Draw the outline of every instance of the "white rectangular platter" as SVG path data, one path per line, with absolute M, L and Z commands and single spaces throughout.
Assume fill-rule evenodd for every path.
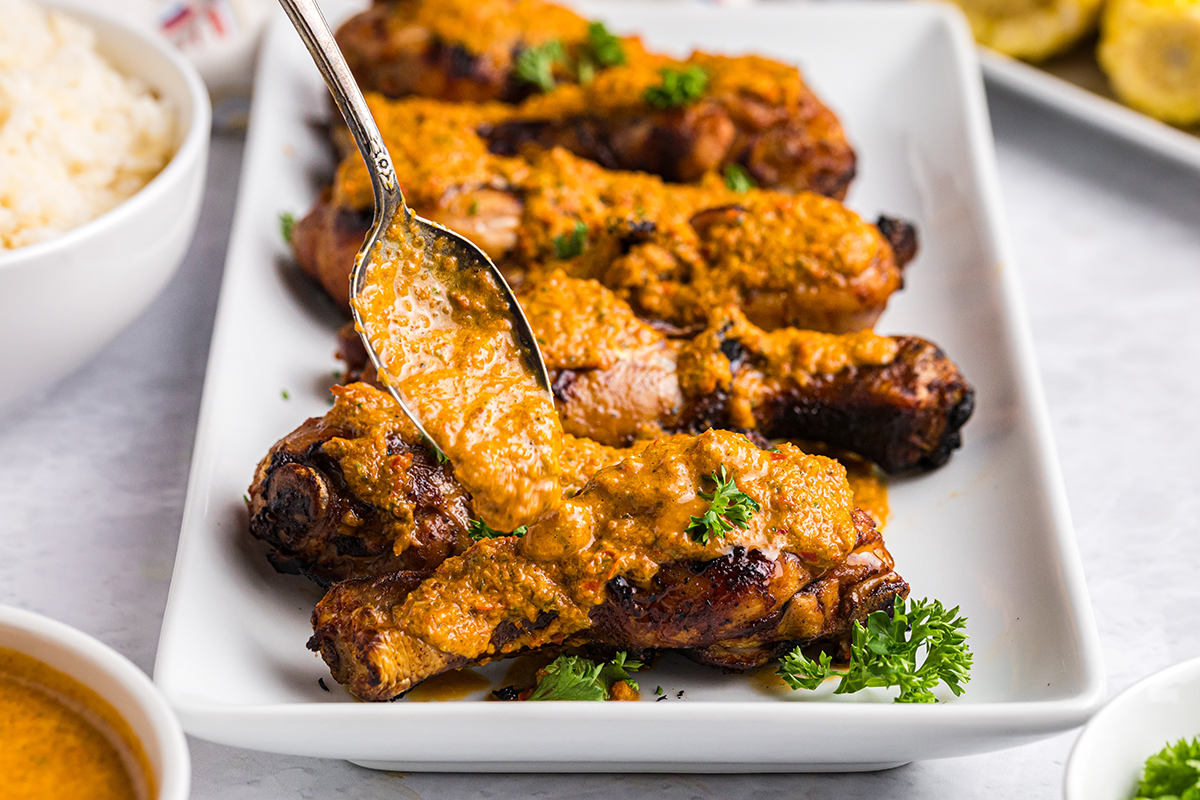
M 917 221 L 923 249 L 879 327 L 889 333 L 917 333 L 940 343 L 978 389 L 978 409 L 965 430 L 966 444 L 942 470 L 893 482 L 887 542 L 914 594 L 962 605 L 977 658 L 966 695 L 934 706 L 894 706 L 886 695 L 838 697 L 757 688 L 753 681 L 669 657 L 639 678 L 646 691 L 641 703 L 481 703 L 486 691 L 457 702 L 368 704 L 353 702 L 305 645 L 319 589 L 298 578 L 274 574 L 249 534 L 243 497 L 255 464 L 278 438 L 326 408 L 338 312 L 297 271 L 279 234 L 279 212 L 306 210 L 332 166 L 318 123 L 328 111 L 326 93 L 299 40 L 282 19 L 269 31 L 260 65 L 239 200 L 212 346 L 180 543 L 154 676 L 192 735 L 230 745 L 407 769 L 444 770 L 638 770 L 689 771 L 861 769 L 1009 747 L 1081 724 L 1102 702 L 1104 682 L 1097 640 L 1001 215 L 990 132 L 975 51 L 958 16 L 935 4 L 785 5 L 739 8 L 607 3 L 582 10 L 622 32 L 641 32 L 651 46 L 682 54 L 694 47 L 729 53 L 758 52 L 798 64 L 845 123 L 862 159 L 849 203 L 872 220 L 880 210 Z M 665 687 L 670 701 L 651 702 L 656 684 Z M 502 664 L 482 671 L 499 682 Z
M 1168 125 L 1118 102 L 1109 90 L 1106 79 L 1090 53 L 1079 50 L 1040 66 L 1034 66 L 981 47 L 980 58 L 985 76 L 991 82 L 1037 101 L 1062 113 L 1200 171 L 1200 127 L 1189 131 Z

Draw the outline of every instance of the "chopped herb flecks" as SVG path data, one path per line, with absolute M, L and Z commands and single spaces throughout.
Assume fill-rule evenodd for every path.
M 744 193 L 757 186 L 757 184 L 744 167 L 736 163 L 729 163 L 724 170 L 724 181 L 727 188 L 732 191 L 739 193 Z
M 591 54 L 597 64 L 603 67 L 617 66 L 625 64 L 626 56 L 623 46 L 618 37 L 610 32 L 602 22 L 594 21 L 589 24 L 588 33 L 588 43 Z
M 497 531 L 489 526 L 481 520 L 473 520 L 469 520 L 468 534 L 472 540 L 477 541 L 484 539 L 496 538 L 508 536 L 523 537 L 527 531 L 527 526 L 521 526 L 510 532 Z
M 708 76 L 706 71 L 700 67 L 695 66 L 682 70 L 665 67 L 660 70 L 661 84 L 647 89 L 644 95 L 645 102 L 657 108 L 666 109 L 682 107 L 696 102 L 704 93 L 707 86 Z
M 284 212 L 279 215 L 280 225 L 280 231 L 283 239 L 286 243 L 291 244 L 296 221 L 295 216 L 289 212 Z
M 608 67 L 621 65 L 626 62 L 626 54 L 619 38 L 607 30 L 602 22 L 593 22 L 589 25 L 587 42 L 580 48 L 575 71 L 579 84 L 590 84 L 598 70 Z
M 553 243 L 556 257 L 560 259 L 567 259 L 577 257 L 584 252 L 587 240 L 587 226 L 581 221 L 576 220 L 572 233 L 558 236 L 553 239 Z
M 544 92 L 550 92 L 556 85 L 553 70 L 554 64 L 566 62 L 565 51 L 560 41 L 552 40 L 539 46 L 528 48 L 520 52 L 515 61 L 515 73 L 521 79 L 537 86 Z

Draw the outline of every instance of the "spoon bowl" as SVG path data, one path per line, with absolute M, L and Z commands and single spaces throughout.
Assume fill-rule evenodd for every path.
M 279 0 L 313 58 L 352 134 L 370 175 L 375 202 L 372 226 L 358 254 L 350 279 L 351 305 L 355 323 L 370 358 L 382 378 L 391 374 L 371 340 L 374 333 L 370 328 L 371 321 L 364 318 L 356 301 L 365 291 L 372 265 L 399 216 L 406 227 L 424 240 L 426 253 L 438 252 L 443 260 L 452 261 L 458 269 L 483 272 L 491 277 L 508 311 L 513 337 L 525 366 L 543 391 L 550 396 L 549 376 L 528 320 L 501 272 L 484 252 L 468 239 L 438 224 L 418 216 L 406 205 L 390 155 L 363 95 L 352 75 L 329 27 L 314 0 Z M 418 416 L 391 380 L 385 379 L 386 388 L 425 438 L 433 442 Z

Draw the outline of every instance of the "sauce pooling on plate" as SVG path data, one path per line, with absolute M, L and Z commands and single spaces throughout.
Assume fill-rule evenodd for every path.
M 128 724 L 104 699 L 83 684 L 37 660 L 15 651 L 0 647 L 0 794 L 11 800 L 51 800 L 55 798 L 78 800 L 147 800 L 154 795 L 148 759 Z
M 413 218 L 398 214 L 376 246 L 366 272 L 366 284 L 354 302 L 371 346 L 381 361 L 380 377 L 396 390 L 452 464 L 459 482 L 471 493 L 477 514 L 490 528 L 506 532 L 529 523 L 556 507 L 562 498 L 561 473 L 562 427 L 548 392 L 541 387 L 523 356 L 502 290 L 489 271 L 462 267 L 456 254 L 441 240 L 426 242 Z

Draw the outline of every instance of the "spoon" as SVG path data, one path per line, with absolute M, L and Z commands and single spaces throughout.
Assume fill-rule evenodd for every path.
M 438 224 L 415 215 L 405 202 L 390 155 L 366 102 L 315 0 L 279 0 L 319 69 L 364 159 L 371 179 L 375 202 L 372 226 L 358 254 L 350 279 L 351 305 L 355 323 L 368 354 L 381 377 L 390 373 L 370 341 L 369 321 L 362 318 L 355 300 L 365 290 L 369 264 L 380 240 L 384 238 L 397 215 L 402 213 L 405 224 L 413 223 L 426 244 L 424 254 L 438 253 L 456 258 L 460 269 L 482 271 L 491 275 L 508 309 L 513 336 L 522 359 L 540 388 L 550 396 L 549 376 L 528 320 L 500 271 L 486 254 L 466 238 Z M 408 417 L 431 444 L 434 440 L 391 382 L 384 380 L 386 387 Z M 432 256 L 425 255 L 426 267 Z

